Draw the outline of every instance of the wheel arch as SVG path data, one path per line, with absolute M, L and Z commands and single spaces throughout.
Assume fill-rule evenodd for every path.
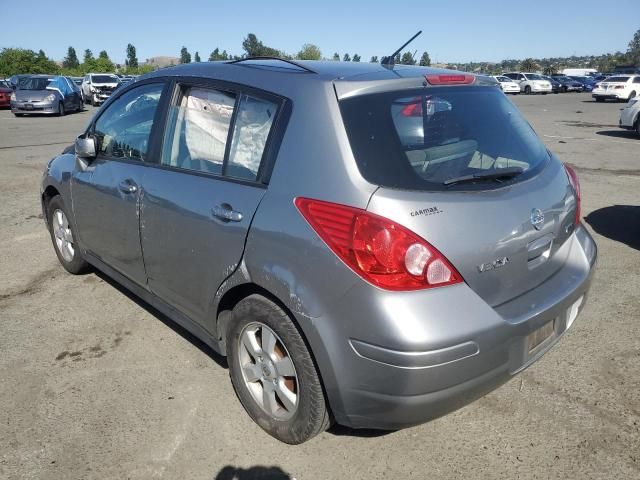
M 56 187 L 52 185 L 48 185 L 42 193 L 41 198 L 42 207 L 43 213 L 43 218 L 48 225 L 48 206 L 51 200 L 55 197 L 61 195 L 60 191 Z

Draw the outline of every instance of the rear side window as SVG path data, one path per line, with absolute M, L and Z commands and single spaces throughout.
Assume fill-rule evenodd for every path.
M 549 157 L 547 150 L 517 109 L 499 90 L 483 87 L 440 87 L 419 90 L 357 96 L 343 100 L 340 105 L 352 149 L 361 173 L 369 182 L 386 187 L 417 190 L 440 190 L 448 188 L 446 182 L 458 177 L 513 167 L 521 169 L 523 173 L 509 181 L 514 182 L 528 178 L 541 168 Z M 483 183 L 472 188 L 490 188 L 496 184 Z
M 234 129 L 234 133 L 231 146 L 228 166 L 226 172 L 228 176 L 250 180 L 256 180 L 267 140 L 270 132 L 277 108 L 277 104 L 243 94 L 240 99 Z
M 222 174 L 225 151 L 235 103 L 235 94 L 221 91 L 199 88 L 189 88 L 183 95 L 179 105 L 171 107 L 169 114 L 169 125 L 173 127 L 165 138 L 162 161 L 164 165 L 207 173 Z
M 257 181 L 266 145 L 278 108 L 276 103 L 249 95 L 196 87 L 185 89 L 178 105 L 170 107 L 167 132 L 165 136 L 162 159 L 162 164 L 171 167 L 253 181 Z

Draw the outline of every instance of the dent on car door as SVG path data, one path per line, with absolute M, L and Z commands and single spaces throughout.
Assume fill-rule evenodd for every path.
M 164 87 L 164 83 L 151 83 L 142 85 L 121 95 L 101 114 L 90 128 L 88 135 L 93 135 L 97 145 L 97 156 L 85 168 L 79 161 L 72 177 L 72 202 L 80 241 L 83 248 L 132 280 L 142 285 L 147 283 L 139 237 L 139 211 L 140 187 L 145 169 L 145 164 L 154 153 L 150 146 L 160 99 Z
M 260 179 L 263 154 L 278 108 L 278 102 L 237 92 L 184 86 L 175 105 L 169 108 L 161 165 L 145 172 L 141 214 L 141 235 L 149 288 L 156 294 L 211 331 L 213 327 L 206 322 L 216 320 L 209 310 L 218 287 L 236 268 L 242 257 L 246 236 L 253 216 L 266 190 Z

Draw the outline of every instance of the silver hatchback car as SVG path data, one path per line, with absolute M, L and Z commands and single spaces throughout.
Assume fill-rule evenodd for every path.
M 584 305 L 597 257 L 596 245 L 581 223 L 579 182 L 575 172 L 548 151 L 515 107 L 498 88 L 473 75 L 419 67 L 246 59 L 234 62 L 198 63 L 157 71 L 113 93 L 74 145 L 48 163 L 41 189 L 43 211 L 59 261 L 71 273 L 85 272 L 90 264 L 110 276 L 227 357 L 231 380 L 241 404 L 260 427 L 283 442 L 303 443 L 335 422 L 355 428 L 397 429 L 415 425 L 454 410 L 487 393 L 536 361 L 569 329 Z

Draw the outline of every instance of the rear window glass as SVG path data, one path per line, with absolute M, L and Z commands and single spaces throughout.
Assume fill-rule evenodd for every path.
M 611 77 L 605 80 L 608 82 L 627 82 L 629 79 L 629 77 L 623 76 L 619 76 L 615 77 Z
M 417 190 L 439 190 L 449 188 L 445 182 L 467 175 L 484 174 L 506 168 L 519 168 L 523 173 L 508 181 L 513 182 L 528 178 L 542 168 L 549 156 L 545 147 L 516 108 L 501 91 L 488 87 L 440 87 L 427 89 L 357 96 L 343 100 L 340 105 L 352 149 L 360 171 L 369 182 L 386 187 Z M 491 188 L 496 183 L 482 182 L 472 188 Z

